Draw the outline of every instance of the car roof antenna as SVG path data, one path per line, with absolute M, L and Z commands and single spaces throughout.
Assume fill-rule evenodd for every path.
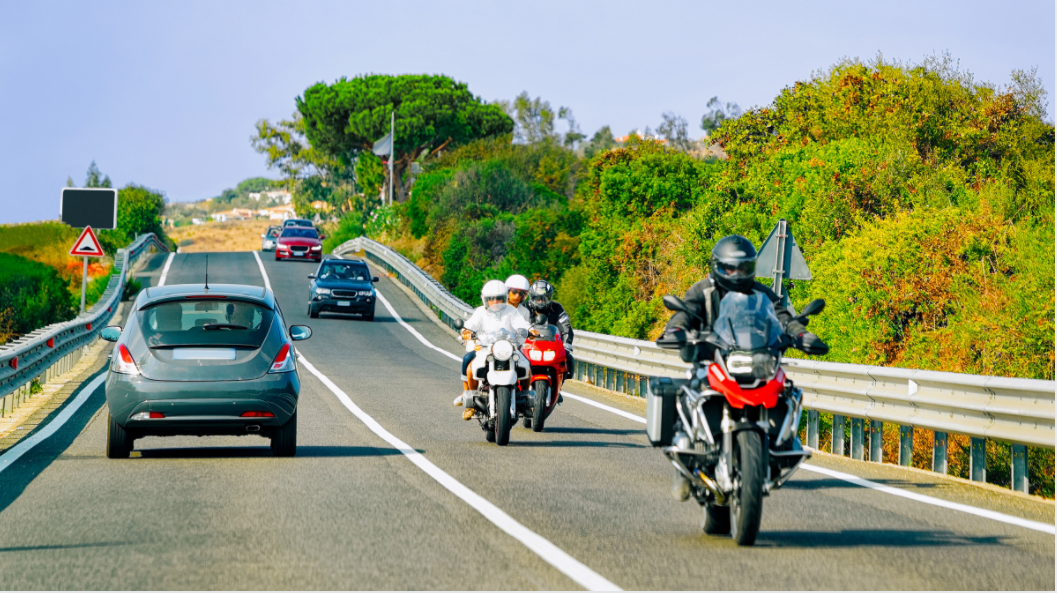
M 209 289 L 208 282 L 208 254 L 206 254 L 205 259 L 205 290 L 207 293 Z

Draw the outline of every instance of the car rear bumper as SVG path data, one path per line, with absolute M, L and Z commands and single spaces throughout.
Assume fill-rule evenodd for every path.
M 114 419 L 134 436 L 203 435 L 214 435 L 258 433 L 265 434 L 289 421 L 296 409 L 300 385 L 296 372 L 268 374 L 260 378 L 244 381 L 155 381 L 138 376 L 126 375 L 110 372 L 106 382 L 106 396 L 109 409 Z M 161 412 L 165 418 L 131 420 L 131 417 L 142 412 Z M 246 412 L 270 412 L 274 417 L 241 417 Z

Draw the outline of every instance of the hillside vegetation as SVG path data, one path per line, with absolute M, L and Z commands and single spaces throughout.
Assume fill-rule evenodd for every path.
M 364 233 L 398 249 L 468 302 L 476 305 L 482 281 L 515 273 L 551 280 L 577 328 L 640 339 L 656 339 L 670 315 L 661 304 L 663 294 L 681 294 L 709 272 L 708 256 L 717 239 L 737 232 L 759 245 L 780 218 L 788 220 L 815 278 L 786 286 L 795 306 L 825 297 L 828 308 L 810 327 L 831 345 L 829 361 L 1053 380 L 1054 376 L 1054 125 L 1045 121 L 1045 97 L 1035 72 L 1015 72 L 1007 86 L 977 82 L 945 57 L 914 64 L 845 61 L 781 90 L 770 105 L 744 111 L 713 98 L 701 123 L 713 142 L 709 150 L 692 150 L 683 118 L 665 113 L 662 140 L 645 133 L 618 141 L 606 126 L 589 139 L 579 132 L 569 111 L 523 94 L 512 104 L 501 103 L 515 129 L 446 145 L 417 158 L 417 175 L 404 152 L 400 187 L 408 196 L 389 209 L 367 195 L 344 199 L 343 216 L 326 243 L 328 248 Z M 362 140 L 382 136 L 389 104 L 365 109 L 376 128 L 349 140 L 340 153 L 314 143 L 312 129 L 295 117 L 304 132 L 293 151 L 269 153 L 269 159 L 309 154 L 323 163 L 342 163 L 379 183 L 377 163 Z M 1031 449 L 1029 463 L 1033 491 L 1053 497 L 1053 451 Z M 989 442 L 988 480 L 1008 484 L 1008 446 Z M 958 475 L 967 475 L 968 439 L 951 434 L 951 469 Z M 331 140 L 356 118 L 344 113 L 323 123 Z M 923 466 L 931 444 L 918 438 L 914 464 Z M 555 132 L 557 120 L 567 121 L 568 133 Z M 896 438 L 888 429 L 885 447 L 891 449 Z M 403 113 L 396 103 L 398 138 Z M 298 183 L 311 188 L 300 168 Z

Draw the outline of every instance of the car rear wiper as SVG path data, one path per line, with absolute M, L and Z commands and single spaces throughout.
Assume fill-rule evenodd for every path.
M 230 329 L 239 330 L 243 330 L 250 329 L 246 326 L 234 324 L 205 324 L 199 327 L 207 331 L 211 330 Z

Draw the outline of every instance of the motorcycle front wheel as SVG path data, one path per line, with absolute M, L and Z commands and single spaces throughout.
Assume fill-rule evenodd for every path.
M 534 432 L 542 432 L 546 418 L 547 396 L 550 389 L 550 382 L 545 380 L 539 379 L 532 384 L 536 394 L 534 403 L 533 412 L 532 423 L 531 427 Z
M 495 441 L 498 446 L 506 446 L 509 442 L 510 432 L 515 419 L 511 415 L 511 405 L 512 391 L 510 386 L 496 386 L 495 391 L 496 419 L 495 420 Z
M 752 430 L 742 430 L 736 434 L 738 460 L 736 481 L 730 506 L 731 535 L 737 544 L 746 546 L 753 545 L 758 535 L 762 516 L 763 492 L 765 469 L 763 455 L 763 441 L 759 432 Z

